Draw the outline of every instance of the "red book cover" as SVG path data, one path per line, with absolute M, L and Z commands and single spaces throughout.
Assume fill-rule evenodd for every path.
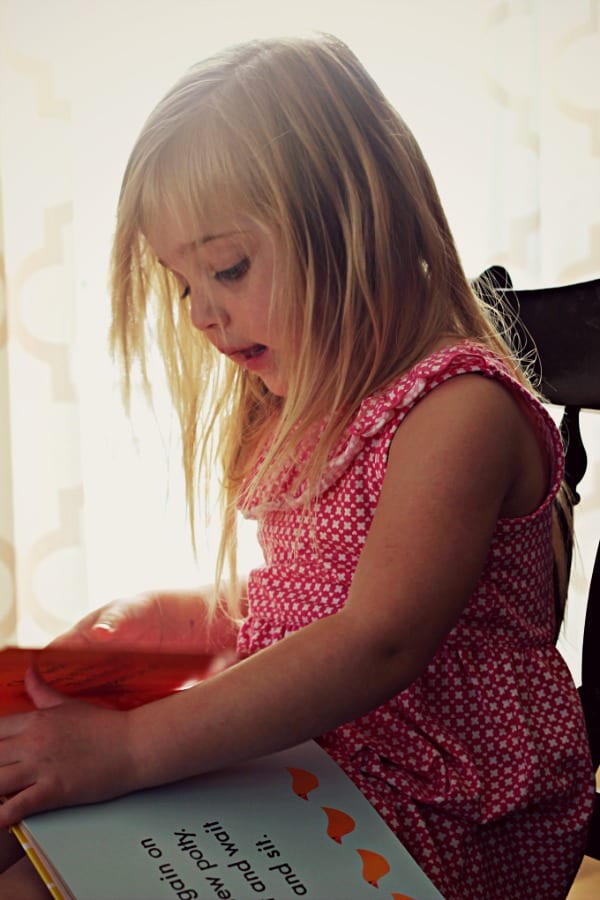
M 62 692 L 74 698 L 117 709 L 129 709 L 161 698 L 200 681 L 207 675 L 212 661 L 210 656 L 185 653 L 168 653 L 140 651 L 134 649 L 82 648 L 72 649 L 51 646 L 43 649 L 8 647 L 0 652 L 0 715 L 31 710 L 33 705 L 25 690 L 24 679 L 27 669 L 34 665 L 46 682 Z

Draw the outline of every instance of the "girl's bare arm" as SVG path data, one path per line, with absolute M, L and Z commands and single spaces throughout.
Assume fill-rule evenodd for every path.
M 94 800 L 204 772 L 291 745 L 327 731 L 370 710 L 405 688 L 422 672 L 462 612 L 479 578 L 499 516 L 532 512 L 547 490 L 543 459 L 530 427 L 511 396 L 498 384 L 476 376 L 464 376 L 436 389 L 409 414 L 393 441 L 382 495 L 344 608 L 339 613 L 317 621 L 199 686 L 126 713 L 91 709 L 84 704 L 62 703 L 42 684 L 30 679 L 30 691 L 44 710 L 0 720 L 0 792 L 16 794 L 0 811 L 0 826 L 39 809 Z

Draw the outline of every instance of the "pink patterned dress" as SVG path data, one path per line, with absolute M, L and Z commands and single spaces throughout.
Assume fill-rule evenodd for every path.
M 336 612 L 344 603 L 380 495 L 391 440 L 408 411 L 440 383 L 468 372 L 499 380 L 527 409 L 553 464 L 548 496 L 536 511 L 525 517 L 499 520 L 479 582 L 464 612 L 424 672 L 409 688 L 369 713 L 320 737 L 319 742 L 350 776 L 448 900 L 558 900 L 564 898 L 581 858 L 594 795 L 594 782 L 581 709 L 571 675 L 553 643 L 554 618 L 552 593 L 551 506 L 564 472 L 561 438 L 548 412 L 517 383 L 493 354 L 476 344 L 463 342 L 429 356 L 384 389 L 365 400 L 329 462 L 318 500 L 315 541 L 302 520 L 302 496 L 291 496 L 283 482 L 278 500 L 243 512 L 257 518 L 266 565 L 252 572 L 249 581 L 250 613 L 240 632 L 238 650 L 246 657 L 313 621 Z M 299 524 L 300 544 L 292 553 Z

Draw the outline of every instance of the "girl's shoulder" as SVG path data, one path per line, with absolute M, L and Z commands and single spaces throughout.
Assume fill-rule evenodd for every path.
M 397 429 L 411 409 L 439 385 L 459 375 L 478 373 L 503 383 L 528 410 L 552 461 L 553 491 L 562 479 L 562 444 L 559 432 L 549 414 L 533 394 L 512 375 L 509 365 L 491 350 L 483 345 L 468 341 L 460 341 L 429 354 L 409 370 L 363 400 L 356 413 L 329 455 L 322 471 L 317 494 L 322 494 L 336 483 L 351 468 L 363 452 L 369 452 L 370 466 L 384 473 L 391 442 Z M 258 494 L 252 504 L 243 506 L 244 515 L 251 517 L 273 510 L 296 509 L 307 502 L 307 485 L 303 482 L 293 488 L 293 469 L 283 473 L 268 500 Z M 306 454 L 312 452 L 320 435 L 315 434 L 305 449 Z
M 467 340 L 463 340 L 433 352 L 421 360 L 408 371 L 363 401 L 350 427 L 353 438 L 349 443 L 356 445 L 385 434 L 383 450 L 385 455 L 397 428 L 411 409 L 438 386 L 455 377 L 466 374 L 479 374 L 503 385 L 527 413 L 551 461 L 551 472 L 552 492 L 557 491 L 564 474 L 564 450 L 560 432 L 546 407 L 536 395 L 516 378 L 511 365 L 492 350 L 484 345 Z
M 507 362 L 486 346 L 467 340 L 463 340 L 434 351 L 422 359 L 406 372 L 363 400 L 350 428 L 353 433 L 367 437 L 381 430 L 388 421 L 400 419 L 431 391 L 451 378 L 465 374 L 478 374 L 498 380 L 533 409 L 545 417 L 542 405 L 532 393 L 516 379 Z

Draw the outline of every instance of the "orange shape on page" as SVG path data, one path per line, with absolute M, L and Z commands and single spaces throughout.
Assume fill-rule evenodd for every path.
M 319 786 L 319 780 L 316 775 L 305 770 L 292 767 L 286 767 L 292 776 L 292 789 L 301 799 L 308 800 L 307 793 Z
M 365 881 L 375 887 L 378 887 L 378 881 L 390 871 L 390 866 L 387 860 L 379 854 L 369 850 L 357 849 L 357 853 L 361 856 L 363 863 L 362 875 Z
M 414 900 L 414 898 L 410 896 L 403 893 L 393 893 L 391 894 L 392 900 Z
M 321 808 L 326 814 L 328 821 L 327 832 L 328 836 L 338 843 L 341 843 L 343 837 L 353 831 L 356 826 L 355 820 L 348 814 L 335 808 L 325 807 Z

